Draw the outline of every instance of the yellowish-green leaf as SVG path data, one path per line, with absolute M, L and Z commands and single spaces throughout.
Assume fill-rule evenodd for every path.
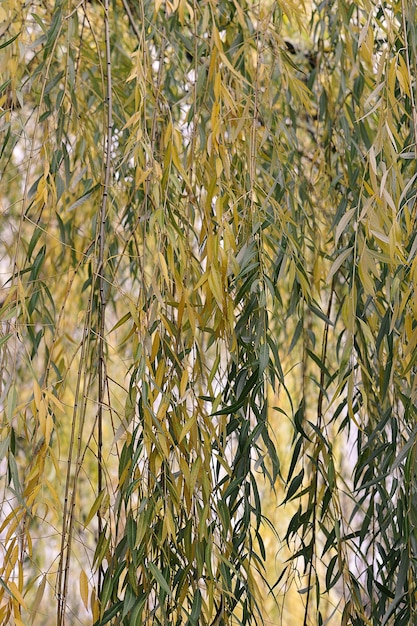
M 103 501 L 105 494 L 106 496 L 106 491 L 103 489 L 96 498 L 84 523 L 84 528 L 85 526 L 86 528 L 93 518 L 97 513 Z
M 89 596 L 88 587 L 88 579 L 84 569 L 81 569 L 79 582 L 80 592 L 81 598 L 86 609 L 88 610 L 88 600 Z

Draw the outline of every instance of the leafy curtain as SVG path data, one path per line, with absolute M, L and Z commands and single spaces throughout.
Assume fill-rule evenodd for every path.
M 0 5 L 1 205 L 1 394 L 0 623 L 225 625 L 286 622 L 295 613 L 306 624 L 410 624 L 416 622 L 416 511 L 415 418 L 416 304 L 414 289 L 416 265 L 415 200 L 417 112 L 415 102 L 416 42 L 414 2 L 332 1 L 319 3 L 218 0 L 5 1 Z

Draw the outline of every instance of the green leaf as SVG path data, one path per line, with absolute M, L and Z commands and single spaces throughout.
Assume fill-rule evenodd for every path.
M 0 49 L 3 49 L 8 46 L 16 40 L 20 35 L 21 34 L 20 31 L 18 33 L 4 43 L 0 43 Z
M 170 597 L 172 596 L 172 592 L 166 580 L 161 572 L 154 563 L 150 561 L 148 564 L 148 567 L 154 578 L 164 592 Z

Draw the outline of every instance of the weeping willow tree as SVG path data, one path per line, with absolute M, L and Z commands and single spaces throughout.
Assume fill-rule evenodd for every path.
M 296 614 L 300 624 L 405 625 L 416 623 L 417 508 L 416 419 L 417 300 L 416 169 L 416 14 L 414 1 L 328 0 L 321 2 L 230 0 L 30 0 L 23 2 L 4 0 L 0 6 L 1 208 L 0 469 L 0 624 L 190 625 L 287 624 Z

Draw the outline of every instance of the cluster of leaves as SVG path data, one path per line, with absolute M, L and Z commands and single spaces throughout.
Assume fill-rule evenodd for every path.
M 274 14 L 256 15 L 249 6 L 198 4 L 119 6 L 88 4 L 74 7 L 59 2 L 53 7 L 10 7 L 9 28 L 19 32 L 8 41 L 6 65 L 11 77 L 5 86 L 5 181 L 21 180 L 22 197 L 17 194 L 9 220 L 15 247 L 9 252 L 14 265 L 2 311 L 24 350 L 8 348 L 7 358 L 16 360 L 16 373 L 5 378 L 7 402 L 3 443 L 9 466 L 8 493 L 13 496 L 10 513 L 3 519 L 10 566 L 2 572 L 3 591 L 11 599 L 1 607 L 3 622 L 30 609 L 34 620 L 45 588 L 55 588 L 58 623 L 63 624 L 71 607 L 68 601 L 76 542 L 84 543 L 80 580 L 81 598 L 98 622 L 154 623 L 208 622 L 235 614 L 245 624 L 257 613 L 255 570 L 260 568 L 265 554 L 260 532 L 261 508 L 256 473 L 261 467 L 275 481 L 279 466 L 267 426 L 266 373 L 280 368 L 276 343 L 268 337 L 268 299 L 262 251 L 263 232 L 275 227 L 273 211 L 268 217 L 256 157 L 263 133 L 273 140 L 277 121 L 269 112 L 271 93 L 259 104 L 260 87 L 269 79 L 259 58 L 265 37 L 277 53 L 280 43 L 271 27 Z M 52 527 L 58 566 L 56 582 L 42 555 L 28 547 L 44 515 Z M 13 580 L 27 553 L 29 584 L 21 574 L 17 588 Z M 91 488 L 98 492 L 89 513 L 84 504 Z M 261 106 L 271 121 L 265 130 L 258 119 Z M 97 578 L 87 577 L 85 559 L 92 560 Z M 65 467 L 63 483 L 57 488 L 49 478 L 60 474 Z M 98 537 L 81 538 L 94 523 Z M 271 146 L 264 160 L 279 162 Z M 118 477 L 111 455 L 118 451 Z M 36 581 L 42 581 L 34 598 L 30 595 Z M 32 600 L 31 607 L 21 601 L 23 592 Z M 15 60 L 19 54 L 27 63 L 21 68 Z M 24 168 L 19 162 L 19 149 L 24 155 Z M 89 599 L 89 586 L 97 587 Z M 23 389 L 17 401 L 17 384 Z
M 266 490 L 262 477 L 284 494 L 282 511 L 294 505 L 284 538 L 292 557 L 271 583 L 273 593 L 300 581 L 305 625 L 332 621 L 349 625 L 415 623 L 416 514 L 415 417 L 415 181 L 417 111 L 415 107 L 415 9 L 412 3 L 332 0 L 318 4 L 213 0 L 46 2 L 3 3 L 1 121 L 4 139 L 0 154 L 6 218 L 1 228 L 7 275 L 2 297 L 1 426 L 0 461 L 7 468 L 0 526 L 5 565 L 0 569 L 0 623 L 35 623 L 47 597 L 54 598 L 59 626 L 78 618 L 78 595 L 94 624 L 251 624 L 265 620 L 258 585 L 268 579 L 263 511 Z M 293 428 L 286 441 L 276 441 L 271 424 L 281 433 L 283 421 Z M 277 451 L 291 444 L 291 456 L 281 473 Z
M 288 477 L 287 499 L 301 502 L 288 527 L 287 542 L 295 539 L 298 549 L 292 558 L 303 559 L 306 585 L 302 591 L 307 597 L 304 623 L 323 623 L 322 596 L 333 590 L 336 616 L 340 610 L 342 624 L 407 624 L 415 622 L 415 466 L 414 367 L 413 363 L 415 315 L 413 297 L 415 254 L 415 113 L 413 68 L 415 64 L 415 8 L 401 3 L 352 3 L 337 2 L 320 5 L 313 11 L 311 24 L 317 51 L 309 82 L 316 105 L 317 140 L 313 164 L 321 172 L 320 192 L 327 197 L 320 231 L 328 240 L 323 250 L 328 260 L 327 289 L 321 291 L 322 302 L 327 302 L 321 341 L 318 337 L 317 323 L 304 316 L 300 338 L 304 373 L 310 380 L 310 393 L 304 389 L 294 421 L 296 433 Z M 351 460 L 343 458 L 345 449 L 350 450 Z

